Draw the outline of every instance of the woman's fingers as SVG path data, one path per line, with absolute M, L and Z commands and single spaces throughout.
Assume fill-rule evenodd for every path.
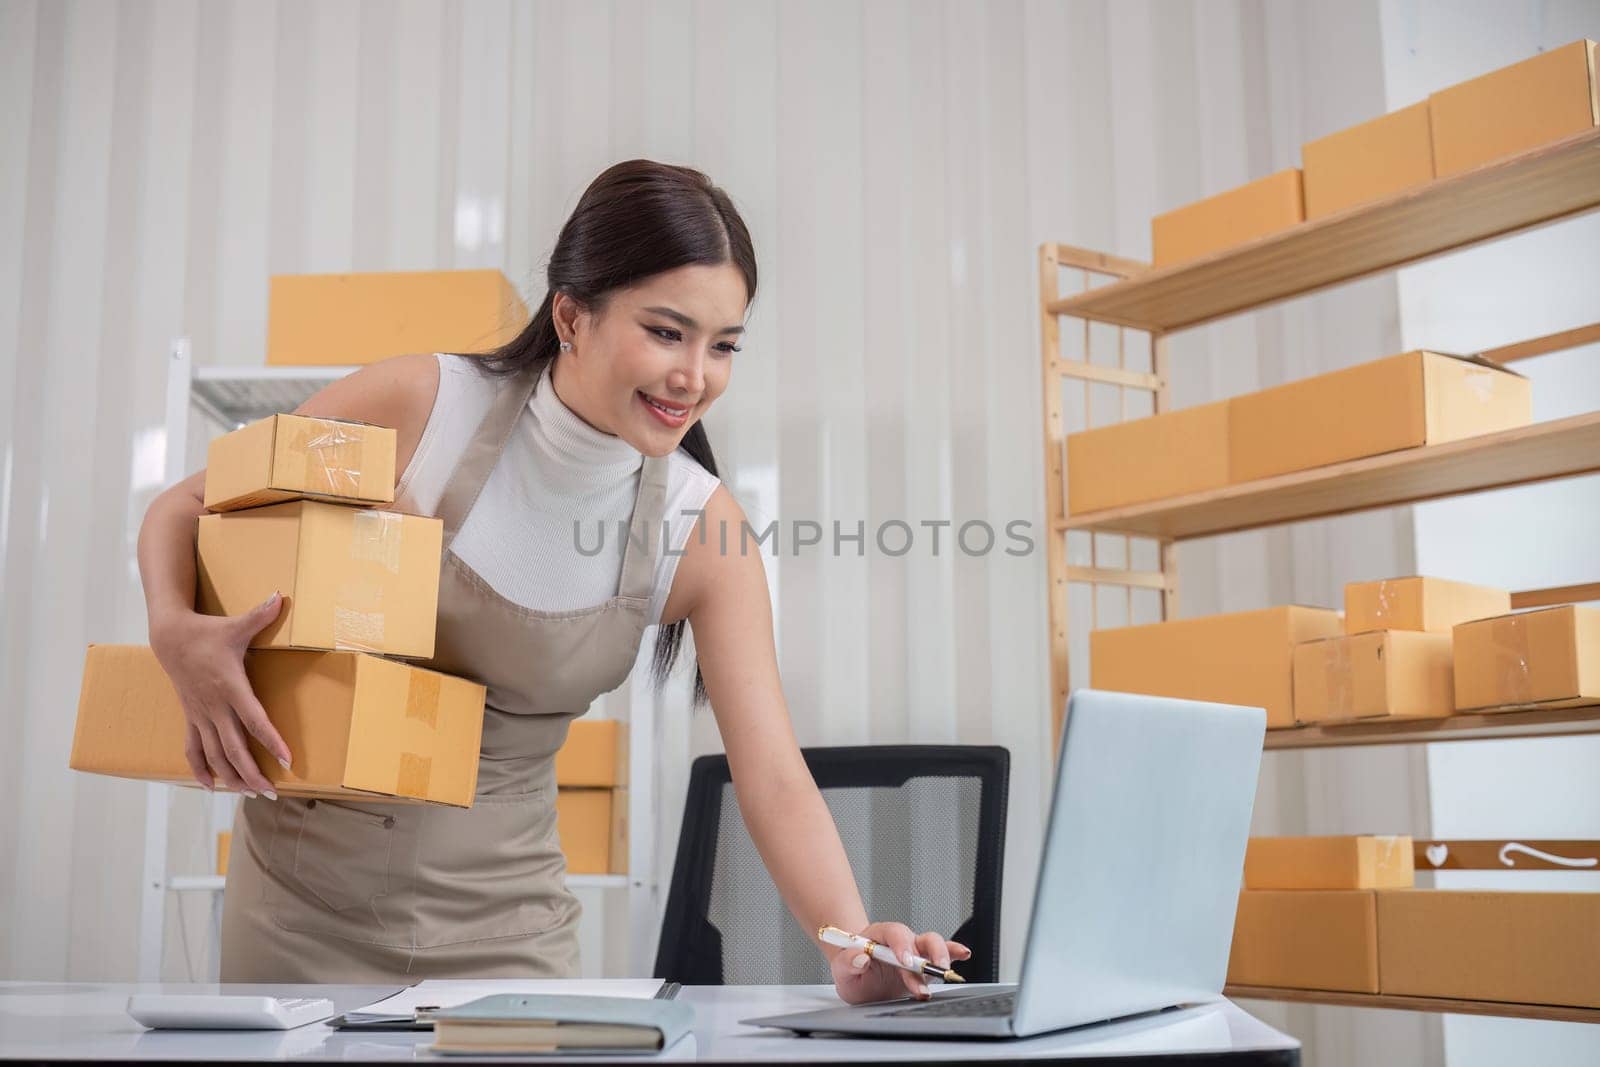
M 910 965 L 912 957 L 919 954 L 916 950 L 916 940 L 909 927 L 897 923 L 890 924 L 881 940 L 883 944 L 890 948 L 901 962 Z M 919 998 L 929 997 L 926 981 L 918 972 L 896 969 L 908 991 Z
M 947 940 L 946 945 L 952 954 L 953 959 L 964 960 L 972 957 L 972 951 L 966 946 L 958 942 Z
M 215 728 L 208 719 L 203 718 L 194 724 L 200 736 L 207 763 L 214 779 L 220 781 L 224 787 L 239 792 L 244 792 L 245 788 L 224 752 Z
M 951 962 L 950 953 L 946 946 L 946 940 L 940 935 L 933 932 L 925 932 L 917 936 L 916 942 L 918 954 L 922 956 L 941 969 L 949 969 Z
M 246 796 L 261 794 L 277 799 L 271 784 L 261 772 L 234 715 L 230 713 L 216 727 L 224 753 L 244 785 Z
M 214 780 L 209 768 L 199 731 L 193 724 L 188 724 L 186 728 L 185 755 L 193 776 L 198 784 L 208 790 L 214 790 Z
M 291 754 L 287 745 L 272 724 L 241 669 L 239 675 L 229 693 L 229 700 L 243 726 L 286 770 L 290 768 Z M 252 760 L 251 764 L 252 770 L 256 766 Z

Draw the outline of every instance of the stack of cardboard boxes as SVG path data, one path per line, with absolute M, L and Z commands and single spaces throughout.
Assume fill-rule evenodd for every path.
M 571 725 L 567 740 L 556 756 L 558 828 L 570 874 L 627 874 L 628 844 L 628 753 L 626 724 L 610 720 L 575 720 Z
M 197 547 L 197 610 L 212 615 L 241 615 L 280 591 L 283 603 L 276 619 L 251 640 L 244 667 L 253 690 L 294 757 L 285 769 L 254 740 L 250 747 L 262 772 L 280 795 L 398 799 L 470 806 L 475 789 L 485 694 L 482 686 L 402 662 L 433 655 L 441 548 L 440 520 L 376 509 L 394 499 L 395 435 L 391 429 L 317 418 L 278 414 L 219 438 L 211 444 Z M 77 769 L 119 776 L 186 783 L 192 781 L 184 754 L 185 718 L 173 687 L 149 647 L 92 645 L 88 652 L 71 763 Z
M 1600 950 L 1600 893 L 1526 892 L 1415 889 L 1414 844 L 1408 836 L 1253 838 L 1249 845 L 1228 973 L 1232 985 L 1588 1007 L 1600 1007 L 1600 970 L 1592 964 Z
M 1171 266 L 1407 191 L 1593 129 L 1600 121 L 1600 96 L 1596 42 L 1584 39 L 1431 95 L 1426 101 L 1303 145 L 1303 169 L 1291 168 L 1156 217 L 1152 222 L 1153 260 L 1157 267 Z

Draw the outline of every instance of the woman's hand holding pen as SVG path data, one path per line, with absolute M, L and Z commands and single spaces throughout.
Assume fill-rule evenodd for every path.
M 831 950 L 830 968 L 836 989 L 842 1001 L 854 1004 L 894 999 L 909 993 L 919 999 L 929 999 L 926 979 L 913 971 L 903 970 L 873 959 L 865 953 L 854 949 Z M 970 958 L 972 953 L 967 947 L 930 931 L 917 935 L 906 924 L 891 922 L 877 922 L 855 932 L 892 950 L 903 961 L 914 955 L 924 957 L 938 967 L 949 968 L 952 962 Z

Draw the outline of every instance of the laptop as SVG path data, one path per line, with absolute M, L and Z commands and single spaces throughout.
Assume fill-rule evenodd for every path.
M 941 988 L 932 1001 L 899 1000 L 748 1019 L 744 1023 L 793 1031 L 884 1037 L 1015 1038 L 1213 999 L 1223 988 L 1264 737 L 1263 709 L 1083 689 L 1070 696 L 1029 926 L 1018 984 Z

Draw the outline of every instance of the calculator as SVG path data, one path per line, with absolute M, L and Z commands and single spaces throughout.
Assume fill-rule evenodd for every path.
M 334 1002 L 325 998 L 293 998 L 266 996 L 198 994 L 139 994 L 129 997 L 127 1013 L 143 1026 L 156 1029 L 233 1030 L 287 1030 L 328 1019 L 335 1014 Z

